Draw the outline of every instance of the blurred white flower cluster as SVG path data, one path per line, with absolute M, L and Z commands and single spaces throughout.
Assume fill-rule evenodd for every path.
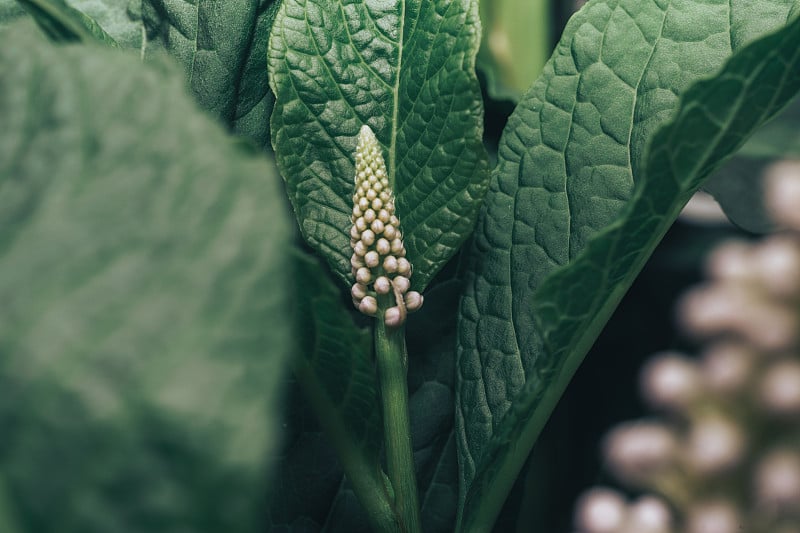
M 575 530 L 581 533 L 800 533 L 800 162 L 784 162 L 773 167 L 766 178 L 765 196 L 770 215 L 785 229 L 758 242 L 734 241 L 720 244 L 707 259 L 708 282 L 689 291 L 677 306 L 681 326 L 702 341 L 706 347 L 697 359 L 677 353 L 659 353 L 646 364 L 641 374 L 641 391 L 648 404 L 658 413 L 652 419 L 623 423 L 608 433 L 602 449 L 609 471 L 627 488 L 645 495 L 631 500 L 615 489 L 600 487 L 585 492 L 575 506 Z

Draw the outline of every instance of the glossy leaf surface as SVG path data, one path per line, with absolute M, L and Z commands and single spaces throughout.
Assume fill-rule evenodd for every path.
M 277 99 L 272 119 L 273 145 L 304 237 L 326 259 L 337 276 L 349 286 L 351 279 L 349 231 L 354 187 L 354 155 L 357 134 L 364 123 L 371 126 L 382 146 L 410 261 L 415 268 L 411 287 L 421 291 L 471 232 L 487 180 L 487 157 L 482 144 L 482 102 L 474 68 L 480 33 L 476 1 L 408 0 L 337 2 L 330 0 L 284 0 L 277 15 L 270 40 L 269 61 L 270 82 Z

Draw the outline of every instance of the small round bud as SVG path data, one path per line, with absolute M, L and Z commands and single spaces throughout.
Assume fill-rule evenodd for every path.
M 367 229 L 367 223 L 364 216 L 357 218 L 354 224 L 358 231 L 362 232 Z
M 656 356 L 644 366 L 641 376 L 641 386 L 644 397 L 655 407 L 678 410 L 682 410 L 686 408 L 701 394 L 702 390 L 700 375 L 696 363 L 684 356 L 672 353 L 664 353 Z
M 695 505 L 689 510 L 686 522 L 686 533 L 738 533 L 742 531 L 741 524 L 743 523 L 742 518 L 734 505 L 724 501 L 716 501 L 714 502 L 707 502 Z
M 357 204 L 353 208 L 351 220 L 355 221 L 354 220 L 363 215 L 363 213 Z
M 377 241 L 376 246 L 376 250 L 379 254 L 383 256 L 387 256 L 390 252 L 390 246 L 389 241 L 384 238 L 382 238 Z
M 371 208 L 374 210 L 380 210 L 382 207 L 383 203 L 380 198 L 376 198 L 372 200 L 371 204 Z
M 380 261 L 380 257 L 378 253 L 374 250 L 366 253 L 364 260 L 366 265 L 371 268 L 377 267 Z
M 380 168 L 378 168 L 375 173 L 376 177 L 381 179 L 385 178 L 385 173 L 384 169 Z
M 365 296 L 361 301 L 359 305 L 359 310 L 363 313 L 369 316 L 376 316 L 378 308 L 376 299 L 371 296 Z
M 672 515 L 668 506 L 659 498 L 652 496 L 643 496 L 631 505 L 629 509 L 628 526 L 627 531 L 639 533 L 668 533 L 672 531 Z
M 355 269 L 357 269 L 363 267 L 364 265 L 363 261 L 361 257 L 354 253 L 351 257 L 351 266 Z
M 384 186 L 383 185 L 380 181 L 376 180 L 376 181 L 372 186 L 372 188 L 376 191 L 381 192 Z M 383 195 L 379 195 L 379 199 L 380 197 L 383 202 Z
M 398 267 L 397 271 L 402 275 L 408 277 L 411 273 L 411 265 L 409 261 L 403 257 L 398 259 Z M 394 252 L 394 247 L 392 247 L 392 251 Z
M 380 192 L 379 197 L 384 203 L 385 204 L 390 201 L 391 197 L 390 193 L 388 191 L 384 190 Z M 384 187 L 388 187 L 388 184 L 384 184 Z
M 389 279 L 385 276 L 381 276 L 376 279 L 374 285 L 375 291 L 379 294 L 383 295 L 388 294 L 391 290 L 391 283 Z
M 800 413 L 800 363 L 790 359 L 773 363 L 766 371 L 761 379 L 758 389 L 758 395 L 759 401 L 770 413 L 780 415 L 791 415 Z
M 363 217 L 366 223 L 370 223 L 371 224 L 376 218 L 376 214 L 374 210 L 370 209 L 366 209 Z
M 378 218 L 385 224 L 389 223 L 391 219 L 389 214 L 387 210 L 385 209 L 381 209 L 378 214 Z
M 388 222 L 395 226 L 399 226 L 399 220 L 396 215 L 391 215 Z
M 371 227 L 373 231 L 377 234 L 382 234 L 384 230 L 384 224 L 380 219 L 377 219 L 373 220 L 370 227 Z
M 707 415 L 693 425 L 688 436 L 685 452 L 688 462 L 695 471 L 705 475 L 715 474 L 726 471 L 737 465 L 745 453 L 746 439 L 739 426 L 727 418 L 717 415 Z
M 351 294 L 354 299 L 359 301 L 363 299 L 367 294 L 367 286 L 362 283 L 357 283 L 352 286 L 351 290 Z
M 402 314 L 398 306 L 394 306 L 389 308 L 385 312 L 384 319 L 386 326 L 391 327 L 397 327 L 401 325 Z
M 390 255 L 390 256 L 385 257 L 383 264 L 383 269 L 388 273 L 393 273 L 397 271 L 398 267 L 398 261 L 396 257 Z
M 369 202 L 367 198 L 361 197 L 358 202 L 358 206 L 360 210 L 364 211 L 368 209 L 369 207 Z
M 765 203 L 773 220 L 782 225 L 795 230 L 800 229 L 800 213 L 797 208 L 800 197 L 800 161 L 794 160 L 783 160 L 771 165 L 765 172 Z
M 582 495 L 576 504 L 575 519 L 576 528 L 581 532 L 590 533 L 616 533 L 622 529 L 627 513 L 627 505 L 622 495 L 616 491 L 611 489 L 598 487 L 590 490 Z
M 396 238 L 397 236 L 397 232 L 395 226 L 389 224 L 385 226 L 383 234 L 385 238 L 389 240 L 390 241 Z
M 704 384 L 712 391 L 725 395 L 733 396 L 747 387 L 753 373 L 756 357 L 745 345 L 731 342 L 721 342 L 711 347 L 704 355 L 702 361 L 702 371 Z
M 352 226 L 350 232 L 351 239 L 359 240 L 361 234 L 355 226 Z
M 403 242 L 398 238 L 396 238 L 391 241 L 391 252 L 395 254 L 400 255 L 400 252 L 404 249 Z
M 370 283 L 371 279 L 372 279 L 372 275 L 369 269 L 365 267 L 361 267 L 363 268 L 359 268 L 356 274 L 356 281 L 359 283 L 366 284 Z
M 414 291 L 410 291 L 405 294 L 404 299 L 406 307 L 409 312 L 413 312 L 418 310 L 423 306 L 424 297 L 418 292 Z
M 678 447 L 677 439 L 671 430 L 662 424 L 651 422 L 628 422 L 613 429 L 605 439 L 604 446 L 604 454 L 610 468 L 619 479 L 635 484 L 645 483 L 661 472 L 672 464 Z
M 375 237 L 376 237 L 374 232 L 368 229 L 364 231 L 361 235 L 361 240 L 364 244 L 364 245 L 368 246 L 372 245 L 375 241 Z
M 387 202 L 386 206 L 384 207 L 388 210 L 386 211 L 394 212 L 395 209 L 394 202 Z M 392 223 L 396 225 L 395 221 L 394 223 L 393 221 Z
M 396 276 L 393 281 L 394 285 L 400 293 L 404 293 L 408 291 L 410 287 L 410 281 L 407 277 L 401 276 Z
M 366 199 L 370 202 L 377 198 L 377 193 L 374 189 L 370 188 L 366 193 Z
M 800 509 L 800 456 L 793 450 L 789 449 L 773 450 L 761 460 L 756 468 L 755 479 L 755 492 L 758 505 L 767 511 L 783 510 L 788 511 Z
M 353 248 L 354 252 L 357 256 L 363 256 L 367 253 L 367 249 L 363 241 L 358 241 Z

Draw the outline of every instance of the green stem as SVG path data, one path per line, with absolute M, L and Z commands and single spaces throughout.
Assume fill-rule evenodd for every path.
M 367 459 L 356 442 L 340 420 L 340 414 L 328 396 L 323 393 L 324 387 L 305 358 L 298 357 L 293 359 L 294 372 L 320 422 L 322 428 L 331 440 L 347 477 L 353 486 L 355 493 L 362 505 L 373 530 L 382 533 L 398 533 L 399 530 L 394 511 L 386 494 L 386 488 L 379 465 Z
M 384 439 L 386 450 L 388 476 L 394 491 L 395 507 L 401 521 L 401 529 L 408 533 L 417 533 L 421 531 L 421 527 L 416 476 L 414 467 L 408 406 L 407 363 L 404 328 L 387 328 L 380 318 L 376 320 L 375 335 L 375 345 L 384 423 Z

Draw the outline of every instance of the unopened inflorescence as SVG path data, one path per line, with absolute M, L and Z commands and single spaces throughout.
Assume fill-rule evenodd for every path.
M 423 297 L 418 292 L 409 290 L 412 266 L 407 259 L 399 220 L 395 213 L 394 197 L 379 144 L 370 127 L 365 125 L 360 130 L 355 159 L 355 191 L 353 197 L 352 226 L 350 234 L 353 253 L 351 259 L 352 273 L 356 281 L 351 290 L 354 305 L 364 314 L 376 317 L 381 310 L 386 326 L 398 327 L 405 321 L 407 312 L 417 311 L 422 305 Z

